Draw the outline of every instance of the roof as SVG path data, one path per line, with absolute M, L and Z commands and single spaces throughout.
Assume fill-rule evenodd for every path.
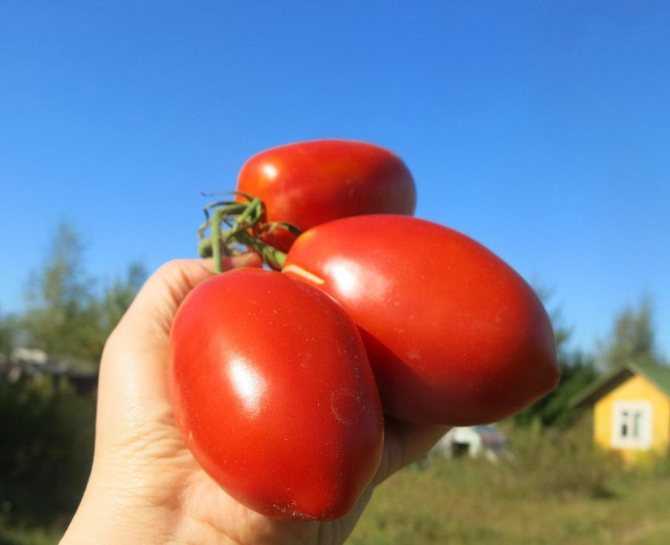
M 643 376 L 658 387 L 661 391 L 670 397 L 670 366 L 665 365 L 661 365 L 647 361 L 629 362 L 628 363 L 603 375 L 591 385 L 575 397 L 571 403 L 572 406 L 580 406 L 589 405 L 609 392 L 632 376 L 638 374 Z

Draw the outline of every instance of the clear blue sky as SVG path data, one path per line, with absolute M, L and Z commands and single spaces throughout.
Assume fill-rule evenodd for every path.
M 568 323 L 575 327 L 574 344 L 588 350 L 608 333 L 614 313 L 647 292 L 655 297 L 658 341 L 666 355 L 670 350 L 670 5 L 663 1 L 449 2 L 178 2 L 8 1 L 0 3 L 0 241 L 0 309 L 20 310 L 28 271 L 38 268 L 57 222 L 68 219 L 84 236 L 88 271 L 105 280 L 121 273 L 131 259 L 142 259 L 150 269 L 173 257 L 194 255 L 194 231 L 201 218 L 199 192 L 231 189 L 243 160 L 264 148 L 301 139 L 336 137 L 370 140 L 393 149 L 403 157 L 417 178 L 420 216 L 460 229 L 489 246 L 529 279 L 551 287 Z

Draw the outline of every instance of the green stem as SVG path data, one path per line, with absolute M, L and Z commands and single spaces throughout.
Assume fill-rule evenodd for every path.
M 286 254 L 253 235 L 252 231 L 262 221 L 264 214 L 264 207 L 261 199 L 244 196 L 250 199 L 247 203 L 224 202 L 216 203 L 205 208 L 205 221 L 198 230 L 198 252 L 201 257 L 213 257 L 216 273 L 222 272 L 222 255 L 226 250 L 226 255 L 231 255 L 232 242 L 254 250 L 261 255 L 265 263 L 276 269 L 282 269 L 286 260 Z M 272 229 L 276 227 L 286 229 L 297 237 L 301 232 L 293 226 L 282 222 L 274 222 L 269 224 L 260 224 L 260 232 L 268 228 Z M 221 226 L 224 222 L 230 229 L 223 231 Z M 209 226 L 210 232 L 209 238 L 204 234 Z
M 245 204 L 225 201 L 218 203 L 213 203 L 204 207 L 205 221 L 199 228 L 197 232 L 200 240 L 204 239 L 206 230 L 210 225 L 210 218 L 209 209 L 222 210 L 223 214 L 221 215 L 228 215 L 243 214 L 247 209 L 249 205 Z
M 259 199 L 255 198 L 247 205 L 239 216 L 235 218 L 232 229 L 225 235 L 224 242 L 226 242 L 230 239 L 235 237 L 240 232 L 245 231 L 260 221 L 262 214 L 262 204 Z M 253 218 L 250 222 L 246 221 L 253 216 Z
M 221 222 L 225 213 L 224 209 L 221 208 L 214 211 L 210 228 L 210 232 L 212 255 L 214 260 L 215 270 L 218 274 L 222 272 L 221 237 Z
M 254 250 L 262 256 L 264 260 L 274 268 L 279 269 L 283 268 L 287 255 L 278 249 L 250 235 L 246 231 L 242 230 L 231 234 L 231 238 L 244 245 Z M 214 256 L 213 236 L 201 240 L 198 245 L 198 252 L 201 258 L 206 258 Z M 223 243 L 219 238 L 219 246 Z
M 237 235 L 237 239 L 242 243 L 255 250 L 262 256 L 263 260 L 275 269 L 283 269 L 287 256 L 287 254 L 268 244 L 250 235 L 246 232 L 242 232 Z

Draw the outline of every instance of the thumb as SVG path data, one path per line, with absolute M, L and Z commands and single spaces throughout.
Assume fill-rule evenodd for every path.
M 167 380 L 166 370 L 169 362 L 169 334 L 174 315 L 182 301 L 193 288 L 213 274 L 212 260 L 172 260 L 161 267 L 146 282 L 105 345 L 99 372 L 96 452 L 109 451 L 108 445 L 133 435 L 133 430 L 148 430 L 154 423 L 171 418 L 171 408 L 168 401 Z M 224 269 L 260 264 L 259 257 L 244 255 L 228 258 L 224 264 Z
M 138 294 L 119 325 L 120 328 L 132 331 L 135 339 L 143 344 L 167 339 L 174 316 L 180 304 L 191 290 L 214 273 L 214 264 L 212 259 L 180 259 L 170 261 L 159 268 L 147 281 Z M 260 258 L 255 254 L 245 254 L 222 259 L 222 271 L 240 267 L 260 265 Z

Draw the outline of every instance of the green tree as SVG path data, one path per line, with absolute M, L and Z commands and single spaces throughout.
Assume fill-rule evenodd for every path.
M 608 340 L 601 346 L 598 361 L 604 368 L 616 368 L 633 361 L 645 360 L 660 363 L 660 359 L 656 349 L 653 319 L 653 303 L 651 297 L 647 296 L 640 299 L 636 306 L 627 306 L 616 315 Z
M 73 366 L 92 368 L 98 360 L 101 352 L 100 308 L 93 291 L 93 281 L 86 273 L 83 266 L 83 247 L 78 234 L 69 224 L 60 224 L 56 230 L 46 262 L 40 271 L 32 276 L 29 285 L 27 301 L 27 309 L 24 315 L 23 324 L 28 338 L 27 342 L 33 347 L 42 349 L 50 355 Z
M 16 381 L 0 374 L 0 437 L 11 439 L 0 443 L 0 464 L 3 476 L 0 480 L 0 527 L 6 520 L 12 523 L 49 523 L 71 512 L 80 498 L 91 463 L 95 399 L 77 394 L 67 381 L 46 375 L 30 376 L 24 373 Z M 0 317 L 0 352 L 8 355 L 16 344 L 43 349 L 55 359 L 77 367 L 91 369 L 97 364 L 106 338 L 130 304 L 146 276 L 144 268 L 140 263 L 132 263 L 123 277 L 114 280 L 104 289 L 95 290 L 95 281 L 84 271 L 83 248 L 79 237 L 72 227 L 64 224 L 57 228 L 43 267 L 31 277 L 27 299 L 27 309 L 22 315 Z M 4 538 L 0 530 L 0 544 Z
M 85 271 L 83 257 L 83 246 L 77 233 L 69 224 L 61 224 L 57 228 L 45 263 L 41 270 L 32 276 L 29 286 L 26 311 L 21 321 L 27 343 L 32 347 L 43 349 L 52 357 L 74 367 L 91 370 L 97 366 L 106 339 L 132 301 L 146 277 L 146 271 L 140 263 L 131 263 L 124 277 L 113 281 L 101 294 L 94 289 L 96 283 Z
M 0 427 L 3 439 L 0 443 L 0 466 L 2 470 L 0 481 L 0 526 L 5 516 L 12 523 L 49 523 L 58 517 L 72 513 L 81 497 L 90 468 L 93 448 L 93 430 L 95 401 L 93 397 L 77 395 L 65 380 L 46 376 L 31 377 L 24 374 L 17 380 L 11 382 L 0 375 Z
M 12 351 L 16 344 L 19 333 L 19 326 L 17 318 L 11 315 L 6 316 L 0 316 L 0 359 L 8 359 L 11 355 Z

